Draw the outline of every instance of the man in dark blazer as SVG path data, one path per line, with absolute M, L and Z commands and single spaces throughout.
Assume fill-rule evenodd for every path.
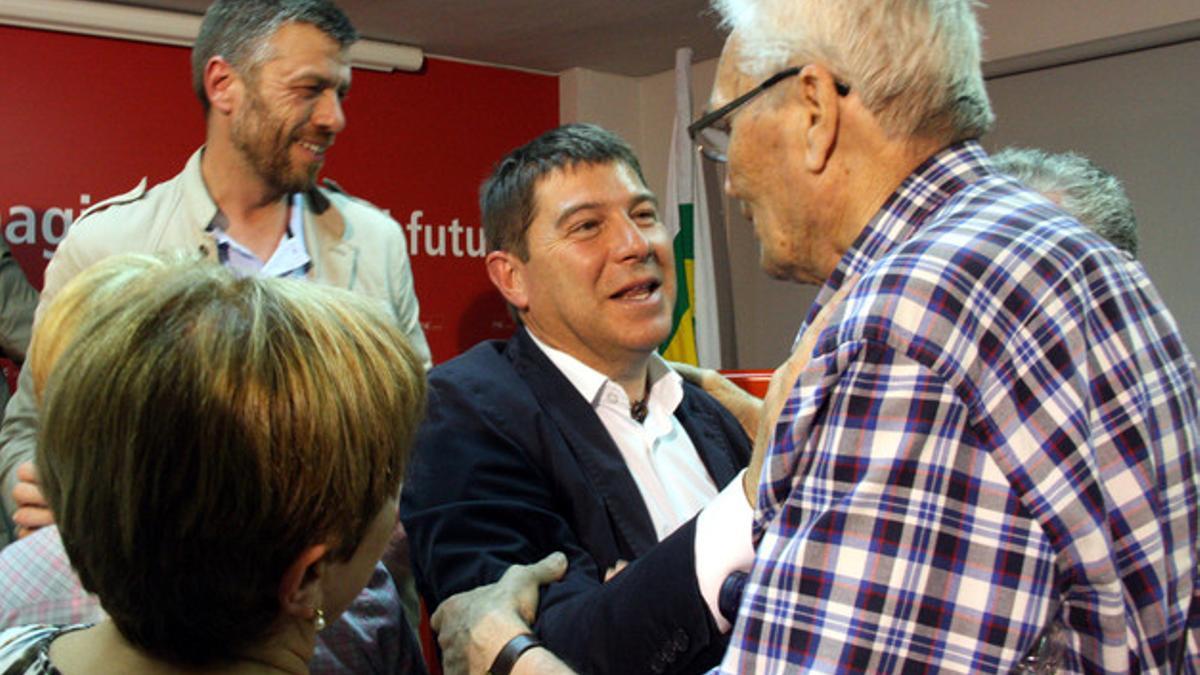
M 429 417 L 421 429 L 402 497 L 402 514 L 419 589 L 431 611 L 451 595 L 497 580 L 512 563 L 531 563 L 554 551 L 564 551 L 570 563 L 565 577 L 543 591 L 533 637 L 583 673 L 688 673 L 713 668 L 725 649 L 728 623 L 717 608 L 726 573 L 750 557 L 750 511 L 738 476 L 749 460 L 750 442 L 736 420 L 708 395 L 680 379 L 655 352 L 670 332 L 676 280 L 670 239 L 632 151 L 617 136 L 592 125 L 569 125 L 545 134 L 502 160 L 482 191 L 489 274 L 522 325 L 508 342 L 486 342 L 430 372 Z M 532 641 L 518 635 L 500 654 L 492 672 L 503 672 Z

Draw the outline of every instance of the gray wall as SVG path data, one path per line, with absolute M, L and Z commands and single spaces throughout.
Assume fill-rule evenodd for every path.
M 774 369 L 788 357 L 796 332 L 816 295 L 818 287 L 773 280 L 764 273 L 759 264 L 759 246 L 749 223 L 741 215 L 736 203 L 725 211 L 729 214 L 728 245 L 733 291 L 733 314 L 737 359 L 736 364 L 726 364 L 725 368 L 754 369 Z
M 1053 151 L 1074 150 L 1090 158 L 1122 179 L 1139 221 L 1139 256 L 1180 326 L 1184 339 L 1195 356 L 1200 350 L 1200 158 L 1200 40 L 989 80 L 988 86 L 997 119 L 995 131 L 984 139 L 990 152 L 1008 145 L 1039 147 Z
M 988 85 L 998 122 L 995 131 L 984 139 L 989 151 L 1010 145 L 1039 147 L 1053 151 L 1074 150 L 1086 155 L 1121 178 L 1133 202 L 1140 226 L 1140 258 L 1172 311 L 1193 354 L 1200 352 L 1200 189 L 1200 40 L 989 80 Z M 769 280 L 758 268 L 758 246 L 749 227 L 732 208 L 728 233 L 728 245 L 732 271 L 738 363 L 725 367 L 772 368 L 785 359 L 795 332 L 817 289 Z

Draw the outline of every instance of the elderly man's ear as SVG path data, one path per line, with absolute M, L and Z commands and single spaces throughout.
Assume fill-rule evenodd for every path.
M 516 255 L 506 251 L 491 251 L 486 258 L 486 266 L 490 280 L 505 298 L 508 303 L 520 310 L 526 309 L 528 305 L 528 296 L 525 283 L 525 263 Z
M 811 64 L 804 68 L 796 84 L 786 90 L 789 103 L 800 117 L 797 122 L 800 126 L 799 132 L 804 142 L 802 151 L 805 167 L 814 174 L 824 171 L 837 142 L 841 119 L 836 82 L 831 72 L 820 64 Z

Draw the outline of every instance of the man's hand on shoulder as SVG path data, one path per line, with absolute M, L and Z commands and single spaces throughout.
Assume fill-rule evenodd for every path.
M 668 364 L 686 380 L 699 387 L 712 396 L 736 418 L 752 442 L 758 429 L 763 407 L 762 400 L 748 393 L 715 370 L 693 366 L 689 364 L 672 361 Z

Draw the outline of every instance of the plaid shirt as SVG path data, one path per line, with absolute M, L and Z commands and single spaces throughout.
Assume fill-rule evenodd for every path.
M 722 672 L 1010 672 L 1050 622 L 1060 622 L 1061 671 L 1119 672 L 1175 668 L 1187 641 L 1185 672 L 1200 672 L 1200 605 L 1197 600 L 1198 471 L 1200 456 L 1195 368 L 1166 309 L 1142 268 L 1039 196 L 993 170 L 980 146 L 968 141 L 933 156 L 904 181 L 842 259 L 808 315 L 809 322 L 846 278 L 859 278 L 845 301 L 832 314 L 775 427 L 754 523 L 757 553 Z
M 57 526 L 42 527 L 29 536 L 0 550 L 0 625 L 0 629 L 36 624 L 56 625 L 95 622 L 105 617 L 97 599 L 83 589 L 66 555 Z

